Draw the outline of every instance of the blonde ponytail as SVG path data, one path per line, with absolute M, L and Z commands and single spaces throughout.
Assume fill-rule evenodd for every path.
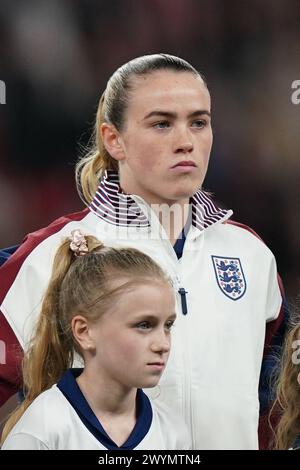
M 73 358 L 74 344 L 70 329 L 62 324 L 59 308 L 61 287 L 64 279 L 74 259 L 74 254 L 70 249 L 70 240 L 68 239 L 59 247 L 54 260 L 52 274 L 42 305 L 41 311 L 34 335 L 31 341 L 28 349 L 24 356 L 22 367 L 23 371 L 23 384 L 25 396 L 24 400 L 12 414 L 9 418 L 4 427 L 1 438 L 1 444 L 11 430 L 37 396 L 55 384 L 62 375 L 73 363 Z M 89 250 L 104 246 L 98 240 L 93 237 L 89 237 Z
M 66 370 L 72 366 L 74 351 L 82 354 L 72 334 L 71 321 L 74 315 L 80 314 L 92 321 L 97 321 L 101 315 L 119 301 L 119 296 L 128 288 L 139 283 L 147 283 L 159 280 L 164 283 L 172 284 L 164 272 L 149 256 L 133 248 L 114 248 L 106 247 L 93 236 L 84 236 L 78 229 L 72 232 L 72 244 L 69 239 L 65 240 L 59 248 L 55 256 L 51 278 L 43 301 L 41 311 L 33 338 L 23 360 L 23 378 L 25 399 L 9 418 L 4 428 L 1 442 L 3 442 L 13 427 L 37 396 L 57 383 Z M 119 276 L 122 281 L 119 286 L 114 285 Z
M 105 148 L 101 137 L 100 130 L 101 126 L 105 120 L 104 117 L 104 92 L 99 102 L 99 103 L 94 130 L 92 138 L 92 143 L 91 148 L 86 155 L 79 160 L 76 166 L 75 173 L 77 190 L 79 195 L 85 204 L 90 204 L 94 198 L 100 179 L 106 170 L 111 169 L 118 171 L 118 163 L 109 154 Z

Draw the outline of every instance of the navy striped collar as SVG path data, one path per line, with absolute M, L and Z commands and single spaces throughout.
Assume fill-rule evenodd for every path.
M 119 177 L 118 172 L 111 170 L 107 170 L 104 174 L 97 189 L 95 196 L 89 207 L 89 209 L 102 219 L 111 224 L 126 227 L 130 226 L 135 227 L 150 227 L 150 222 L 148 218 L 136 201 L 134 195 L 128 195 L 123 193 L 119 184 Z M 225 220 L 231 216 L 232 212 L 226 209 L 219 208 L 212 200 L 208 194 L 199 189 L 190 200 L 192 209 L 191 213 L 192 217 L 192 225 L 201 231 L 223 219 Z
M 77 383 L 76 378 L 83 372 L 82 368 L 68 369 L 56 385 L 72 406 L 83 423 L 86 427 L 104 447 L 110 450 L 115 450 L 119 449 L 126 450 L 131 450 L 138 446 L 149 431 L 152 423 L 153 414 L 151 404 L 149 399 L 141 389 L 137 389 L 137 419 L 136 424 L 132 432 L 124 444 L 120 447 L 109 437 L 83 395 Z

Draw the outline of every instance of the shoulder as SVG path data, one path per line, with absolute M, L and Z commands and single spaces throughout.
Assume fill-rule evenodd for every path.
M 227 220 L 222 224 L 225 225 L 233 230 L 246 236 L 253 237 L 254 237 L 264 243 L 262 239 L 252 228 L 247 225 L 230 219 L 231 220 Z
M 20 432 L 20 433 L 16 432 L 9 435 L 3 444 L 0 450 L 49 450 L 48 444 L 44 442 L 38 438 L 33 435 L 25 433 Z
M 28 235 L 18 249 L 4 264 L 0 269 L 0 299 L 1 311 L 9 324 L 22 347 L 23 347 L 31 336 L 33 326 L 39 312 L 43 295 L 45 291 L 51 273 L 53 261 L 57 248 L 65 237 L 69 236 L 71 231 L 75 228 L 80 228 L 87 233 L 91 233 L 90 226 L 91 212 L 87 209 L 80 212 L 64 216 L 56 220 L 46 227 Z
M 72 222 L 83 223 L 85 218 L 89 213 L 88 209 L 83 210 L 83 211 L 61 217 L 50 224 L 50 225 L 35 232 L 28 234 L 14 254 L 8 259 L 0 269 L 1 286 L 0 291 L 0 302 L 4 299 L 8 290 L 15 280 L 19 273 L 28 265 L 34 266 L 35 264 L 42 268 L 40 258 L 43 257 L 49 261 L 54 253 L 63 236 L 70 232 L 71 228 Z
M 218 225 L 220 235 L 225 240 L 235 245 L 240 249 L 246 248 L 248 250 L 253 250 L 259 254 L 263 254 L 269 257 L 273 257 L 273 254 L 260 236 L 250 227 L 242 223 L 231 220 L 228 220 Z
M 4 444 L 4 448 L 44 448 L 49 449 L 53 448 L 53 442 L 55 442 L 55 437 L 61 430 L 63 433 L 63 427 L 67 425 L 68 421 L 69 405 L 67 401 L 55 384 L 53 387 L 39 395 L 26 410 L 9 434 Z
M 58 418 L 63 419 L 68 412 L 69 403 L 55 384 L 49 389 L 41 393 L 31 404 L 26 410 L 16 426 L 23 429 L 29 425 L 32 426 L 32 422 L 39 427 L 41 423 L 47 421 L 47 425 L 50 425 L 56 422 Z
M 48 239 L 63 231 L 64 228 L 73 222 L 77 222 L 80 223 L 88 215 L 89 211 L 87 208 L 79 212 L 66 215 L 61 217 L 57 219 L 47 226 L 36 231 L 28 234 L 26 236 L 17 250 L 0 269 L 0 273 L 9 270 L 10 265 L 14 264 L 21 265 L 29 254 L 35 250 L 40 244 L 44 242 Z

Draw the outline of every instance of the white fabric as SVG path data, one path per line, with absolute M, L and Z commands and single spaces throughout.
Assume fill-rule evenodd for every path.
M 182 258 L 178 260 L 173 248 L 157 224 L 151 222 L 151 228 L 141 230 L 129 227 L 116 227 L 100 219 L 93 213 L 89 213 L 82 221 L 69 223 L 58 232 L 46 239 L 31 252 L 23 264 L 4 300 L 1 308 L 22 346 L 26 346 L 40 309 L 42 297 L 49 279 L 54 253 L 64 237 L 69 235 L 72 230 L 79 228 L 85 233 L 94 235 L 109 246 L 132 246 L 152 256 L 173 277 L 175 286 L 181 285 L 187 292 L 188 315 L 182 316 L 180 300 L 178 298 L 178 316 L 172 335 L 172 348 L 169 363 L 158 388 L 150 391 L 149 395 L 159 402 L 165 402 L 185 418 L 193 437 L 193 449 L 256 449 L 258 445 L 257 427 L 259 410 L 258 385 L 264 342 L 266 322 L 276 318 L 280 310 L 281 297 L 276 277 L 276 264 L 272 253 L 259 239 L 243 228 L 227 223 L 217 222 L 202 232 L 192 225 L 186 240 Z M 218 285 L 211 256 L 240 258 L 247 286 L 245 294 L 239 300 L 232 300 L 223 293 Z M 150 221 L 156 221 L 153 214 Z
M 2 450 L 108 450 L 86 427 L 81 420 L 72 406 L 55 384 L 51 389 L 44 392 L 33 402 L 12 430 L 3 444 Z M 153 417 L 151 426 L 148 432 L 141 442 L 137 445 L 136 450 L 177 450 L 190 449 L 191 441 L 186 427 L 182 421 L 176 417 L 163 405 L 152 405 Z

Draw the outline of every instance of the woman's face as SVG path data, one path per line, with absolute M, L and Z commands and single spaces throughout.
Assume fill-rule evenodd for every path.
M 132 81 L 133 87 L 129 95 L 129 105 L 125 112 L 125 124 L 118 137 L 122 152 L 118 154 L 121 187 L 124 191 L 141 196 L 150 204 L 185 202 L 201 187 L 207 170 L 212 143 L 212 132 L 210 114 L 210 95 L 203 81 L 191 73 L 187 72 L 158 71 L 147 75 L 136 78 Z

